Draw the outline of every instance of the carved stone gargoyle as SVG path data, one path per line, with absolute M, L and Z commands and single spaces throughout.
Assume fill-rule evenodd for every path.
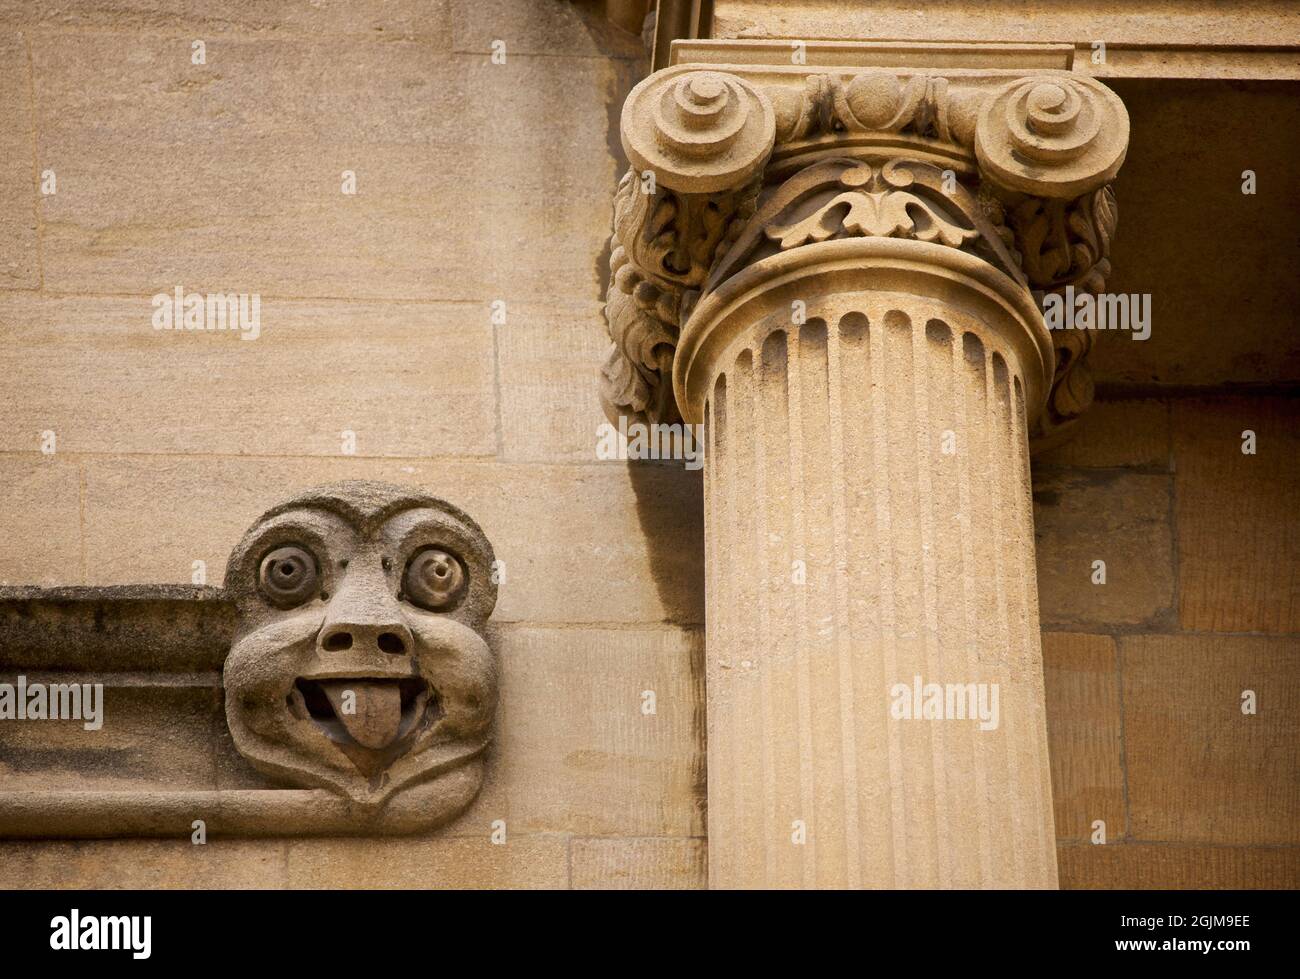
M 215 769 L 234 768 L 233 787 L 172 789 L 151 784 L 123 789 L 31 789 L 31 779 L 5 778 L 6 754 L 23 770 L 23 758 L 40 757 L 59 766 L 57 721 L 30 721 L 6 752 L 11 721 L 0 720 L 0 837 L 185 836 L 199 819 L 207 832 L 240 835 L 399 833 L 431 829 L 464 812 L 479 790 L 497 702 L 497 666 L 484 629 L 497 600 L 492 546 L 474 520 L 456 507 L 412 489 L 373 482 L 348 482 L 314 489 L 271 508 L 249 529 L 230 556 L 223 589 L 156 586 L 117 588 L 0 588 L 0 680 L 11 683 L 25 669 L 27 682 L 96 678 L 112 690 L 163 683 L 165 674 L 200 676 L 219 651 L 226 726 L 218 736 L 248 763 L 217 758 Z M 110 696 L 103 717 L 103 734 L 113 735 L 114 707 Z M 161 658 L 155 673 L 139 679 L 139 667 Z M 175 624 L 179 635 L 158 641 Z

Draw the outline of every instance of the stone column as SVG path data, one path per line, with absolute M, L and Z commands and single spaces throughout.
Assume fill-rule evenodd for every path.
M 679 350 L 688 417 L 706 420 L 707 657 L 710 861 L 712 882 L 720 886 L 1056 886 L 1054 840 L 1046 751 L 1026 427 L 1026 392 L 1043 395 L 1045 333 L 1027 296 L 996 288 L 993 274 L 954 250 L 918 242 L 862 238 L 790 255 L 800 267 L 741 295 L 726 287 L 696 310 Z M 960 684 L 960 715 L 977 714 L 982 684 L 989 723 L 968 719 L 924 720 L 897 717 L 913 711 L 919 686 Z M 806 302 L 807 321 L 791 324 L 790 306 Z
M 1098 84 L 1056 72 L 947 78 L 915 71 L 719 70 L 684 65 L 653 75 L 628 97 L 622 131 L 634 172 L 620 192 L 608 319 L 618 348 L 606 369 L 606 408 L 650 421 L 704 423 L 706 443 L 708 802 L 710 881 L 714 887 L 1056 887 L 1055 845 L 1046 739 L 1029 472 L 1030 435 L 1050 435 L 1088 400 L 1077 344 L 1058 354 L 1029 287 L 1097 286 L 1115 208 L 1105 185 L 1122 161 L 1128 123 L 1118 100 Z M 1091 253 L 1079 230 L 1095 232 Z

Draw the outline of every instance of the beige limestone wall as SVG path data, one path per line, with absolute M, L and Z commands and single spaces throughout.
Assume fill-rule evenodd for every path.
M 1106 401 L 1094 406 L 1073 442 L 1036 460 L 1034 480 L 1048 721 L 1060 878 L 1062 887 L 1300 887 L 1300 498 L 1300 403 L 1293 397 L 1259 395 Z M 1255 691 L 1258 714 L 1242 714 L 1242 692 Z M 1106 561 L 1106 584 L 1092 584 L 1092 561 Z M 1256 454 L 1242 454 L 1242 432 L 1256 433 Z M 1097 819 L 1105 822 L 1106 845 L 1092 844 Z
M 484 794 L 460 820 L 434 837 L 378 841 L 138 841 L 0 844 L 0 886 L 366 886 L 693 886 L 703 881 L 702 513 L 700 473 L 596 461 L 596 370 L 604 351 L 600 298 L 617 162 L 611 152 L 611 120 L 643 68 L 641 43 L 571 4 L 512 2 L 0 3 L 0 479 L 0 583 L 190 582 L 194 560 L 219 584 L 230 548 L 261 510 L 307 485 L 353 476 L 417 484 L 466 508 L 483 526 L 508 570 L 493 624 L 504 677 L 497 741 Z M 202 759 L 203 730 L 222 723 L 219 702 L 198 691 L 177 694 L 168 744 L 140 742 L 129 696 L 121 699 L 115 746 L 128 771 L 171 765 L 191 788 L 229 787 L 239 779 Z M 154 332 L 150 296 L 175 288 L 262 294 L 260 338 Z M 67 783 L 55 756 L 38 772 L 8 769 L 0 741 L 0 769 L 9 786 Z M 492 821 L 506 820 L 507 844 L 489 842 Z M 40 195 L 43 171 L 55 171 L 57 194 Z M 657 714 L 642 714 L 642 690 L 655 690 Z M 192 41 L 206 42 L 206 65 L 191 64 Z M 356 172 L 357 194 L 342 194 L 342 170 Z M 53 456 L 38 451 L 45 430 L 57 434 Z M 491 64 L 492 41 L 505 41 L 505 64 Z M 343 431 L 356 433 L 355 455 L 342 454 Z M 496 300 L 505 302 L 505 323 L 490 319 Z
M 659 465 L 595 462 L 596 369 L 604 350 L 599 302 L 617 161 L 610 145 L 623 95 L 644 69 L 639 44 L 567 4 L 496 0 L 260 4 L 95 1 L 0 4 L 0 389 L 0 583 L 189 582 L 196 559 L 216 583 L 237 536 L 266 505 L 312 483 L 355 476 L 416 483 L 465 506 L 483 525 L 509 569 L 494 622 L 504 681 L 498 736 L 483 797 L 451 827 L 432 837 L 388 840 L 121 841 L 0 844 L 0 886 L 700 886 L 704 880 L 703 520 L 700 476 Z M 1293 399 L 1106 401 L 1094 407 L 1076 441 L 1035 463 L 1037 547 L 1060 874 L 1062 886 L 1293 886 L 1300 882 L 1297 545 L 1297 406 Z M 154 333 L 149 296 L 173 288 L 262 293 L 261 338 Z M 175 743 L 141 745 L 124 730 L 122 747 L 175 762 L 197 788 L 229 784 L 230 774 L 187 763 L 186 731 L 221 722 L 219 703 L 177 696 Z M 1245 685 L 1260 692 L 1261 714 L 1247 719 L 1234 708 Z M 1259 432 L 1259 455 L 1240 455 L 1241 429 Z M 1108 585 L 1090 585 L 1090 561 L 1107 560 Z M 1106 820 L 1109 844 L 1088 844 L 1093 819 Z M 507 820 L 508 844 L 488 842 L 491 820 Z M 341 170 L 357 171 L 358 194 L 340 194 Z M 658 715 L 640 714 L 644 689 L 657 691 Z M 190 64 L 195 39 L 207 42 L 207 66 Z M 39 194 L 44 170 L 56 172 L 57 195 Z M 492 40 L 506 40 L 506 64 L 490 63 Z M 357 433 L 356 455 L 341 454 L 341 431 Z M 38 451 L 43 431 L 58 435 L 54 456 Z M 491 302 L 506 301 L 506 323 L 491 324 Z

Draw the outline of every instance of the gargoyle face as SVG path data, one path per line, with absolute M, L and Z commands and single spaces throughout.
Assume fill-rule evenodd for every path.
M 402 789 L 447 776 L 469 803 L 481 780 L 481 763 L 497 701 L 496 662 L 482 635 L 496 599 L 491 546 L 473 519 L 444 502 L 407 489 L 378 483 L 350 482 L 314 490 L 264 513 L 235 548 L 226 572 L 226 589 L 238 607 L 239 626 L 224 668 L 227 720 L 237 748 L 261 771 L 297 786 L 330 788 L 361 804 L 378 805 Z M 449 773 L 473 765 L 474 779 Z

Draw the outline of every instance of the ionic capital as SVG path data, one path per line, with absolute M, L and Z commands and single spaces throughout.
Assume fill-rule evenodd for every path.
M 777 254 L 848 238 L 893 238 L 940 245 L 981 259 L 1025 293 L 1100 288 L 1109 270 L 1108 251 L 1118 212 L 1110 185 L 1125 157 L 1129 126 L 1127 112 L 1116 94 L 1091 78 L 1045 68 L 867 68 L 740 64 L 675 66 L 653 74 L 633 89 L 624 106 L 620 137 L 632 166 L 617 192 L 606 314 L 615 349 L 604 369 L 602 399 L 609 414 L 670 423 L 691 412 L 672 388 L 672 366 L 683 329 L 701 300 L 742 271 Z M 1091 399 L 1091 382 L 1082 361 L 1092 342 L 1088 332 L 1054 335 L 1055 361 L 1037 403 L 1026 406 L 1039 441 L 1055 440 Z

